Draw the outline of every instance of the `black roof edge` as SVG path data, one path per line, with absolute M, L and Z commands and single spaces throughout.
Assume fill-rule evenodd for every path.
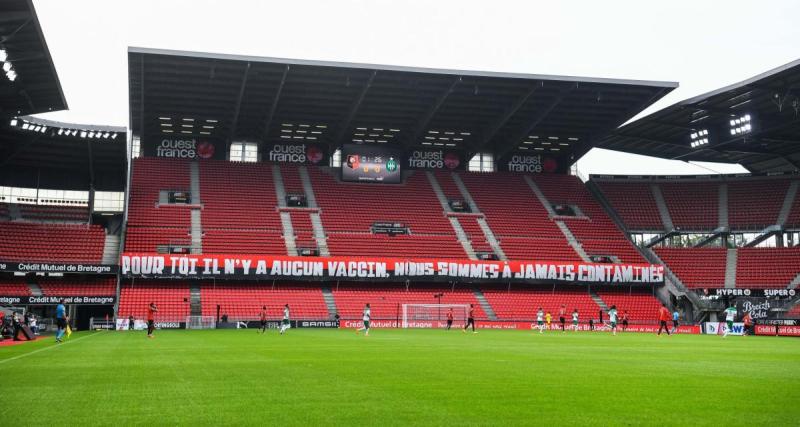
M 57 87 L 60 99 L 63 104 L 63 110 L 68 110 L 69 108 L 56 69 L 45 38 L 32 0 L 26 0 L 32 13 L 32 18 L 36 31 L 40 38 L 44 52 L 47 58 L 49 66 Z M 54 111 L 61 111 L 59 110 L 51 110 Z
M 127 127 L 121 126 L 113 126 L 99 125 L 83 124 L 62 122 L 44 119 L 31 116 L 20 116 L 15 118 L 39 125 L 43 125 L 49 127 L 57 127 L 73 129 L 78 129 L 90 131 L 116 132 L 117 133 L 127 133 Z
M 560 81 L 565 82 L 634 85 L 677 89 L 680 83 L 669 81 L 637 80 L 571 76 L 563 76 L 540 74 L 512 73 L 469 70 L 458 70 L 388 65 L 312 60 L 266 57 L 189 51 L 136 47 L 128 46 L 128 54 L 144 54 L 238 61 L 277 63 L 289 65 L 302 65 L 373 70 L 451 75 L 534 80 Z

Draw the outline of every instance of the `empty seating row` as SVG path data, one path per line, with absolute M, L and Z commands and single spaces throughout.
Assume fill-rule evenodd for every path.
M 312 285 L 294 286 L 290 284 L 226 283 L 213 284 L 202 284 L 201 291 L 202 311 L 204 316 L 216 316 L 219 305 L 219 315 L 226 314 L 231 321 L 237 320 L 258 320 L 262 307 L 266 307 L 268 319 L 282 319 L 285 303 L 290 305 L 290 318 L 295 319 L 322 320 L 330 318 L 320 287 Z
M 100 225 L 54 224 L 0 221 L 0 260 L 6 261 L 99 263 L 102 257 L 105 240 L 105 231 Z

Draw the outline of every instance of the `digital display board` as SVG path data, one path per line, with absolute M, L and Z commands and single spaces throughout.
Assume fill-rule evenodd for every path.
M 401 183 L 401 154 L 400 150 L 385 146 L 346 144 L 342 147 L 342 180 L 352 182 Z

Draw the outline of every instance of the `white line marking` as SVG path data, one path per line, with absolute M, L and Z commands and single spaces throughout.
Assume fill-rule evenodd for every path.
M 59 347 L 62 347 L 68 344 L 82 340 L 82 339 L 97 335 L 102 332 L 99 331 L 92 334 L 80 337 L 73 340 L 69 340 L 61 344 L 57 344 L 46 347 L 26 353 L 15 356 L 4 360 L 0 360 L 0 364 L 2 364 L 10 361 L 19 359 L 23 357 L 47 350 Z

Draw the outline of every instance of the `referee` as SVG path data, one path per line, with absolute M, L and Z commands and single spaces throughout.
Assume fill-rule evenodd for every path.
M 56 342 L 59 343 L 63 342 L 63 337 L 67 325 L 67 321 L 66 310 L 64 304 L 64 299 L 60 298 L 56 310 L 56 319 L 57 329 L 56 338 Z

